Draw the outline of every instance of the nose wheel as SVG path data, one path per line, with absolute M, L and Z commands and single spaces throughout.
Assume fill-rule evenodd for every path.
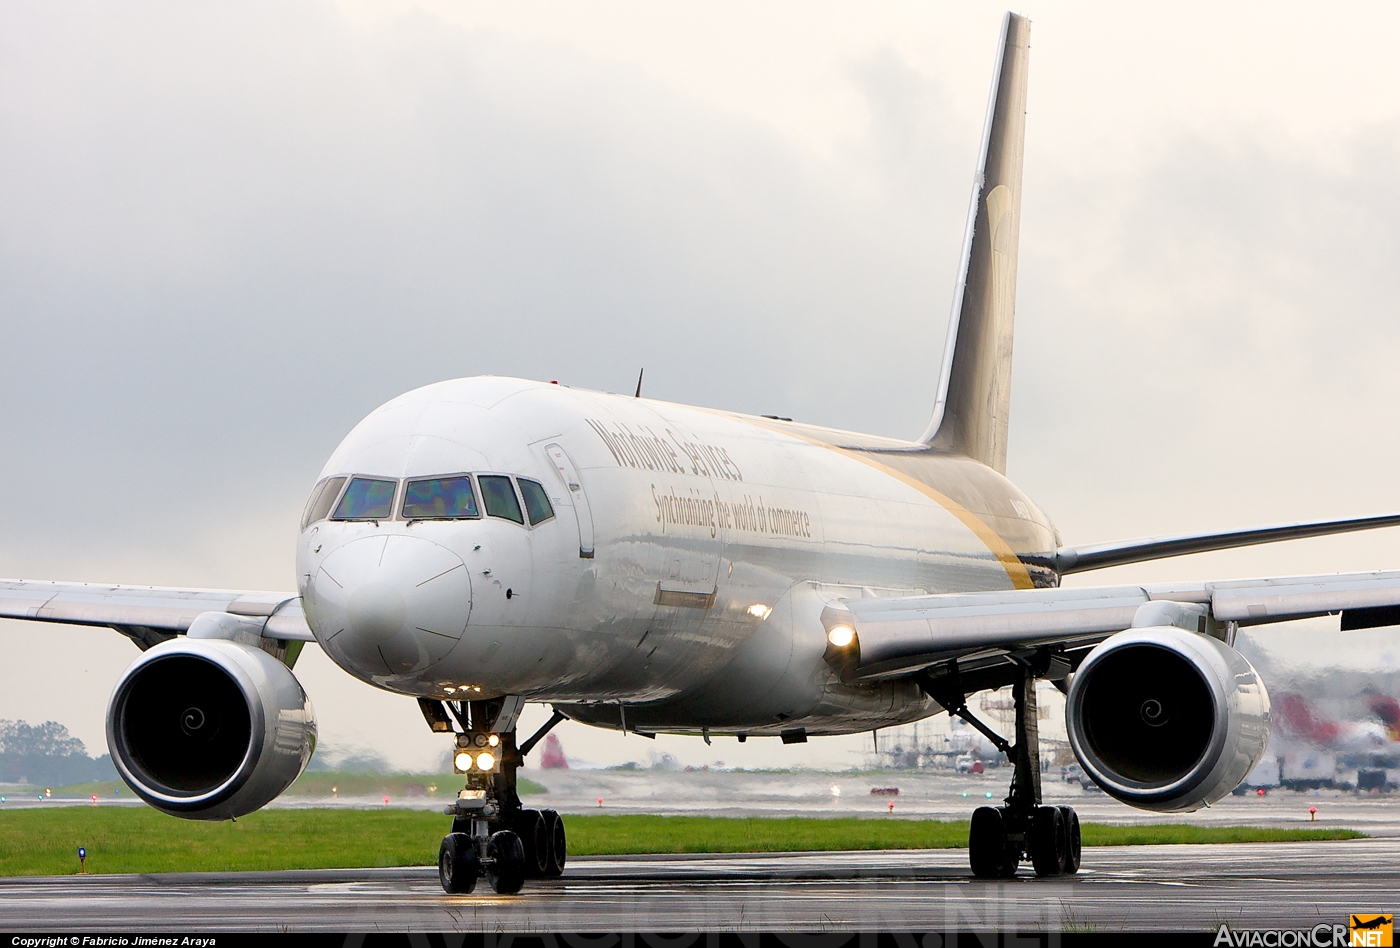
M 1081 862 L 1080 821 L 1072 806 L 1042 806 L 1034 667 L 1022 664 L 1020 678 L 1012 685 L 1016 716 L 1016 744 L 1010 744 L 966 710 L 966 698 L 959 682 L 955 662 L 950 675 L 944 682 L 924 684 L 925 690 L 951 714 L 956 714 L 987 736 L 1015 765 L 1009 795 L 1000 807 L 979 807 L 973 812 L 969 832 L 969 862 L 974 877 L 990 879 L 1014 877 L 1022 860 L 1029 859 L 1038 877 L 1076 874 Z
M 551 878 L 561 876 L 567 857 L 567 847 L 563 820 L 556 811 L 549 809 L 540 810 L 520 809 L 513 823 L 514 831 L 521 841 L 526 878 Z
M 526 874 L 525 853 L 519 837 L 511 830 L 501 830 L 492 834 L 487 841 L 487 859 L 484 864 L 485 872 L 494 890 L 499 894 L 517 894 L 523 886 Z
M 480 857 L 472 837 L 469 833 L 454 832 L 447 835 L 441 843 L 438 862 L 440 882 L 444 890 L 450 894 L 469 894 L 473 891 L 482 872 Z

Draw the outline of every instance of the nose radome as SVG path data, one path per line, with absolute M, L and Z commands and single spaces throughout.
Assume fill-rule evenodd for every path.
M 377 643 L 389 641 L 404 631 L 407 608 L 404 598 L 394 587 L 382 582 L 369 582 L 356 589 L 349 597 L 347 612 L 349 631 Z
M 355 540 L 328 555 L 306 589 L 306 608 L 319 642 L 336 662 L 370 678 L 410 676 L 424 671 L 447 655 L 464 633 L 471 610 L 471 582 L 463 561 L 447 547 L 417 537 L 389 536 Z

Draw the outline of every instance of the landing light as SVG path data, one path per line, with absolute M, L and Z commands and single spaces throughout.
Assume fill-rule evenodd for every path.
M 495 734 L 491 734 L 488 739 L 489 746 L 494 747 L 498 746 L 500 742 L 499 736 Z
M 454 760 L 455 769 L 460 772 L 465 772 L 470 770 L 472 765 L 472 757 L 470 753 L 466 751 L 460 751 L 455 755 Z
M 828 632 L 828 640 L 830 644 L 838 648 L 844 648 L 850 645 L 854 641 L 855 635 L 854 630 L 847 626 L 835 626 Z
M 752 616 L 761 620 L 766 618 L 772 613 L 772 607 L 766 605 L 761 603 L 756 603 L 747 608 L 747 613 Z
M 476 756 L 476 763 L 479 769 L 483 771 L 489 771 L 495 766 L 495 758 L 490 752 L 483 752 Z

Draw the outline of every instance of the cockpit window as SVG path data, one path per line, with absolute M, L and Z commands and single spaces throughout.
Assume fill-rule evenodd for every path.
M 554 517 L 555 515 L 548 497 L 542 485 L 535 481 L 519 477 L 518 482 L 531 525 L 536 525 Z
M 373 520 L 388 519 L 391 515 L 392 507 L 397 481 L 357 477 L 352 480 L 334 514 L 333 520 Z
M 480 516 L 469 475 L 411 480 L 407 482 L 402 508 L 402 516 L 409 520 L 429 519 L 476 518 Z
M 486 512 L 490 516 L 507 519 L 523 525 L 524 518 L 509 476 L 478 476 Z
M 326 518 L 340 491 L 345 482 L 346 477 L 331 477 L 322 480 L 314 489 L 309 499 L 303 516 L 302 529 L 306 529 L 311 524 Z

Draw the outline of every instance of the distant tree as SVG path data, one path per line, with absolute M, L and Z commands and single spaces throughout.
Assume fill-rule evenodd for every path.
M 24 721 L 0 720 L 0 783 L 26 783 L 57 787 L 86 782 L 114 779 L 117 775 L 109 756 L 104 754 L 96 760 L 88 757 L 83 741 L 70 735 L 65 726 L 52 721 L 33 726 Z
M 85 744 L 79 739 L 71 736 L 65 726 L 53 721 L 48 721 L 38 725 L 30 725 L 26 722 L 0 719 L 0 754 L 30 757 L 86 757 Z

